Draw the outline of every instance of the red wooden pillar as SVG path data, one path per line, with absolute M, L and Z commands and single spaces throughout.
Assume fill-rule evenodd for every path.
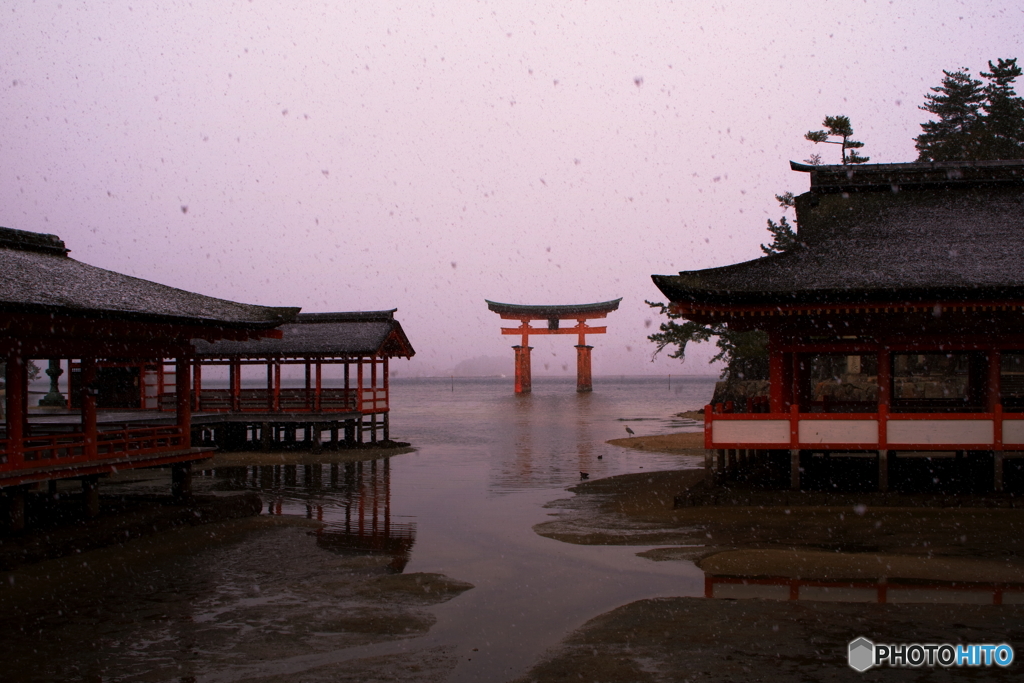
M 281 387 L 281 364 L 279 360 L 275 360 L 273 367 L 273 411 L 278 413 L 281 409 L 280 401 Z
M 364 372 L 364 359 L 360 357 L 357 368 L 357 385 L 356 392 L 357 408 L 361 414 L 363 410 Z
M 241 363 L 237 361 L 232 361 L 230 365 L 231 395 L 231 410 L 234 412 L 241 412 L 240 400 L 241 386 Z
M 201 409 L 201 389 L 202 385 L 201 376 L 201 364 L 197 359 L 193 364 L 193 391 L 194 393 L 193 410 L 198 413 Z
M 577 392 L 592 392 L 591 350 L 594 347 L 583 344 L 575 346 L 577 353 Z
M 139 407 L 142 409 L 147 409 L 146 383 L 147 365 L 146 363 L 139 363 L 138 388 Z
M 878 388 L 878 402 L 880 406 L 885 406 L 888 410 L 891 406 L 892 374 L 892 361 L 890 352 L 887 348 L 883 347 L 878 350 L 878 372 L 877 376 Z
M 304 364 L 305 378 L 305 383 L 304 400 L 303 405 L 306 410 L 311 410 L 315 400 L 312 394 L 312 387 L 311 364 L 308 358 L 307 358 Z
M 182 434 L 182 448 L 191 448 L 191 407 L 190 396 L 191 392 L 189 371 L 190 359 L 184 356 L 178 356 L 176 360 L 176 370 L 175 374 L 176 384 L 176 422 Z
M 801 407 L 806 403 L 804 380 L 806 374 L 802 365 L 802 360 L 799 352 L 794 351 L 790 354 L 791 358 L 791 401 L 789 405 Z
M 524 345 L 513 346 L 515 353 L 515 393 L 530 393 L 532 388 L 530 353 L 532 347 Z
M 889 481 L 888 423 L 888 419 L 891 405 L 892 379 L 892 359 L 890 351 L 883 346 L 878 351 L 878 372 L 877 376 L 878 388 L 878 421 L 879 425 L 878 438 L 879 443 L 878 458 L 878 490 L 884 492 L 888 491 Z
M 769 358 L 769 412 L 774 413 L 780 413 L 788 411 L 789 407 L 786 400 L 788 383 L 785 362 L 785 354 L 780 351 L 777 340 L 770 335 L 768 348 Z
M 388 357 L 384 357 L 382 361 L 383 379 L 383 388 L 384 392 L 385 408 L 389 411 L 390 407 L 389 390 L 389 361 Z
M 993 452 L 993 490 L 1000 493 L 1003 489 L 1004 480 L 1003 425 L 1003 417 L 1001 401 L 1001 352 L 997 349 L 991 349 L 988 355 L 988 376 L 986 397 L 987 411 L 993 414 L 994 435 Z
M 24 359 L 18 352 L 12 351 L 7 355 L 6 370 L 6 434 L 8 441 L 6 456 L 7 464 L 21 465 L 24 460 L 24 440 L 26 429 L 27 409 L 27 376 Z
M 68 411 L 72 410 L 73 400 L 71 389 L 71 378 L 72 358 L 66 359 L 67 365 L 67 375 L 66 408 Z M 158 398 L 163 391 L 163 383 L 162 364 L 158 364 Z M 158 410 L 159 408 L 159 397 L 158 399 Z
M 92 459 L 96 458 L 98 454 L 97 401 L 97 392 L 95 386 L 97 374 L 96 358 L 81 358 L 81 422 L 84 439 L 84 453 L 87 458 Z
M 344 398 L 346 405 L 346 409 L 351 399 L 350 372 L 350 364 L 347 359 L 344 363 Z
M 318 361 L 315 365 L 315 385 L 314 406 L 314 410 L 319 413 L 322 409 L 322 363 Z
M 986 390 L 986 400 L 987 412 L 995 412 L 996 406 L 1001 403 L 1001 352 L 997 349 L 989 350 L 988 359 L 988 378 Z
M 274 363 L 273 359 L 268 359 L 266 368 L 267 370 L 267 409 L 272 412 L 274 409 Z

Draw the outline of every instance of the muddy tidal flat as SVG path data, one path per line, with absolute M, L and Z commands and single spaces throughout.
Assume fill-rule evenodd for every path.
M 607 681 L 944 680 L 1017 680 L 1020 667 L 971 669 L 874 669 L 863 675 L 846 666 L 847 643 L 860 635 L 879 643 L 1010 643 L 1020 652 L 1024 650 L 1024 510 L 986 507 L 938 508 L 915 504 L 872 507 L 851 503 L 832 506 L 702 506 L 674 509 L 673 497 L 682 491 L 703 484 L 703 472 L 691 470 L 630 474 L 576 485 L 574 498 L 550 502 L 555 518 L 535 526 L 536 533 L 565 542 L 597 545 L 660 546 L 638 553 L 653 562 L 694 562 L 705 574 L 705 597 L 677 597 L 638 601 L 595 617 L 553 649 L 519 682 L 575 680 Z M 654 443 L 673 450 L 685 449 L 697 437 L 689 434 L 612 441 L 616 444 L 646 450 Z

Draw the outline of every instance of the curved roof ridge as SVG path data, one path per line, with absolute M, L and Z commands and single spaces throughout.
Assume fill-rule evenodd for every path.
M 530 305 L 503 303 L 486 300 L 489 310 L 501 314 L 532 315 L 541 318 L 587 314 L 605 313 L 617 310 L 622 297 L 609 301 L 581 304 L 559 305 Z
M 300 323 L 305 322 L 360 322 L 383 321 L 390 321 L 394 319 L 394 313 L 399 309 L 393 308 L 388 310 L 372 311 L 327 312 L 299 313 L 295 321 Z

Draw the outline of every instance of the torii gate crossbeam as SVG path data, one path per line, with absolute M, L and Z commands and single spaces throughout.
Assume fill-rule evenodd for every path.
M 577 334 L 577 392 L 592 392 L 591 353 L 593 347 L 586 344 L 586 334 L 604 334 L 608 328 L 587 325 L 588 320 L 606 317 L 609 312 L 617 310 L 621 298 L 611 301 L 578 305 L 564 305 L 542 306 L 507 304 L 485 300 L 490 310 L 498 313 L 503 320 L 517 320 L 521 324 L 517 327 L 501 328 L 502 334 L 521 336 L 521 344 L 513 347 L 515 351 L 515 393 L 529 393 L 532 386 L 529 335 Z M 531 326 L 530 321 L 543 320 L 548 323 L 545 328 Z M 576 320 L 576 325 L 569 327 L 561 327 L 562 320 Z

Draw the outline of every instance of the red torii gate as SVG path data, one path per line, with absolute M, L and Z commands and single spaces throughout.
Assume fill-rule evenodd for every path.
M 521 335 L 521 344 L 513 347 L 515 351 L 515 393 L 527 393 L 531 391 L 531 373 L 529 335 L 578 334 L 577 355 L 577 392 L 592 392 L 591 355 L 592 346 L 586 345 L 585 334 L 604 334 L 607 327 L 591 327 L 586 325 L 587 320 L 607 317 L 608 313 L 617 309 L 621 298 L 610 301 L 577 305 L 556 305 L 544 306 L 509 304 L 485 300 L 490 310 L 499 314 L 502 320 L 520 320 L 520 326 L 515 328 L 501 328 L 502 335 Z M 547 328 L 530 327 L 530 320 L 547 320 Z M 576 320 L 577 324 L 572 327 L 560 327 L 560 320 Z

